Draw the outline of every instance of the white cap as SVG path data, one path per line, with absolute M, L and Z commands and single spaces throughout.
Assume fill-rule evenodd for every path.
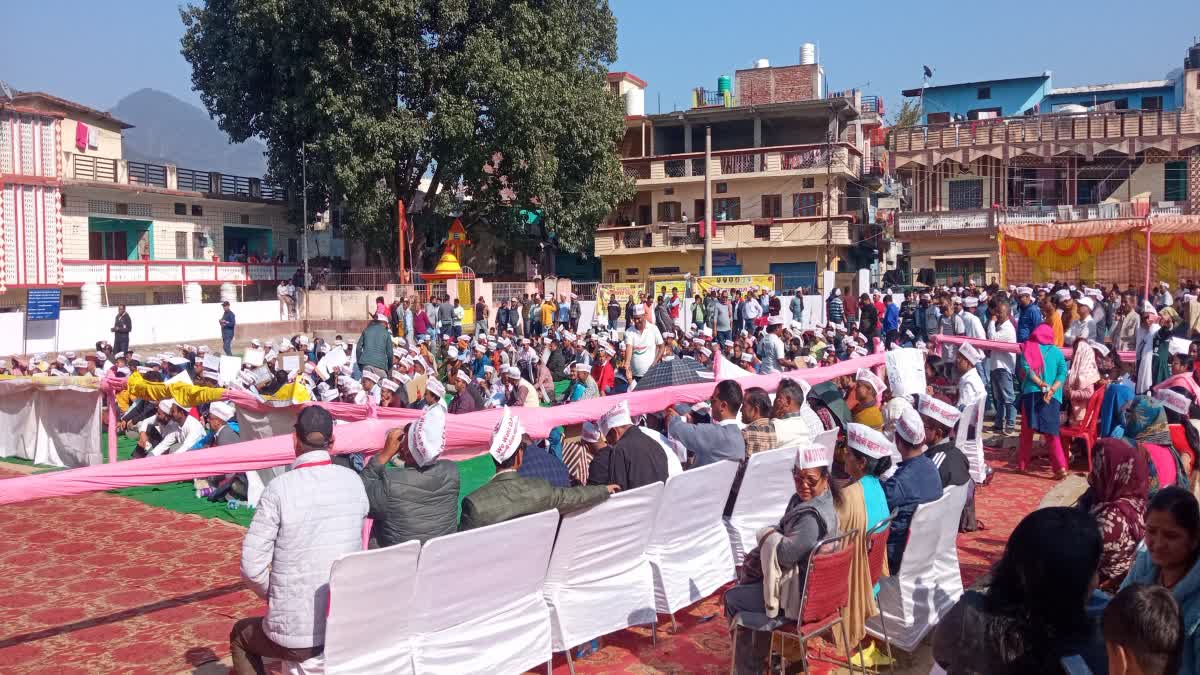
M 1110 352 L 1109 347 L 1098 341 L 1094 340 L 1088 340 L 1089 345 L 1097 352 L 1102 356 L 1108 356 Z
M 179 356 L 175 356 L 168 359 L 168 364 L 175 366 L 185 366 L 189 363 L 187 359 L 183 357 Z
M 598 427 L 593 422 L 584 422 L 582 426 L 581 435 L 581 441 L 588 443 L 598 443 L 601 439 L 601 435 Z
M 959 349 L 958 354 L 964 358 L 973 366 L 979 363 L 984 358 L 984 354 L 978 349 L 968 342 L 963 342 Z
M 329 388 L 321 393 L 321 397 L 322 401 L 327 402 L 331 402 L 335 401 L 339 396 L 338 390 L 333 388 Z
M 504 375 L 515 378 L 520 378 L 521 376 L 520 369 L 515 366 L 508 366 L 503 369 Z
M 918 412 L 910 407 L 905 407 L 896 421 L 896 433 L 911 445 L 919 445 L 925 441 L 925 432 L 923 423 Z M 923 399 L 933 397 L 921 397 Z
M 439 405 L 430 408 L 410 427 L 407 441 L 409 451 L 418 466 L 425 467 L 434 462 L 444 451 L 445 443 L 446 409 Z
M 1187 355 L 1190 347 L 1191 343 L 1187 338 L 1175 337 L 1171 337 L 1168 347 L 1169 353 L 1173 355 Z
M 847 443 L 850 448 L 868 456 L 877 459 L 890 456 L 895 449 L 894 444 L 882 433 L 866 425 L 858 423 L 851 423 L 847 425 Z M 906 410 L 911 411 L 911 407 Z
M 399 384 L 395 381 L 385 378 L 380 381 L 380 386 L 384 389 L 392 392 L 396 392 L 399 388 Z
M 209 405 L 209 413 L 226 422 L 233 418 L 235 412 L 235 408 L 233 404 L 223 401 L 215 401 Z
M 617 427 L 632 425 L 632 421 L 627 402 L 621 401 L 602 416 L 599 421 L 599 427 L 602 434 L 606 435 L 611 430 Z
M 801 448 L 797 449 L 793 468 L 800 469 L 827 468 L 833 463 L 833 446 L 828 447 L 818 444 L 814 444 Z
M 578 372 L 590 372 L 591 368 L 588 364 L 584 363 L 574 363 L 574 370 Z
M 969 296 L 963 299 L 962 304 L 967 308 L 973 308 L 977 307 L 979 303 L 979 299 L 973 296 Z
M 645 315 L 645 309 L 644 305 L 639 304 L 635 304 L 633 308 L 633 316 L 637 317 L 641 317 Z
M 1153 397 L 1163 405 L 1163 406 L 1180 415 L 1188 415 L 1191 403 L 1188 397 L 1167 387 L 1154 391 Z
M 740 357 L 741 361 L 749 363 L 753 361 L 754 357 L 752 353 L 748 352 L 744 352 Z
M 459 355 L 459 352 L 457 348 L 451 345 L 447 350 L 447 357 L 450 359 L 458 359 Z
M 162 399 L 158 404 L 158 411 L 169 414 L 172 410 L 175 405 L 175 401 L 170 398 Z
M 505 408 L 503 416 L 494 429 L 492 444 L 489 449 L 489 453 L 497 463 L 503 463 L 513 456 L 520 447 L 525 430 L 519 418 L 513 414 L 511 408 Z
M 861 368 L 856 372 L 855 380 L 865 382 L 873 388 L 877 396 L 882 394 L 886 390 L 887 386 L 881 378 L 868 369 Z
M 1090 310 L 1094 309 L 1094 300 L 1090 297 L 1082 297 L 1077 302 L 1081 305 L 1086 307 Z
M 252 338 L 249 343 L 255 347 L 261 347 L 261 341 L 257 338 Z
M 382 322 L 387 322 L 388 318 L 386 314 L 382 313 L 377 313 L 374 320 Z
M 431 393 L 439 398 L 443 398 L 446 392 L 445 387 L 440 381 L 433 377 L 427 379 L 426 388 L 426 393 Z
M 382 379 L 377 373 L 370 371 L 364 371 L 362 374 L 362 380 L 368 380 L 374 383 L 378 383 Z
M 1060 301 L 1066 300 L 1071 298 L 1071 292 L 1066 289 L 1060 289 L 1055 295 L 1057 300 Z
M 772 326 L 784 324 L 784 319 L 780 316 L 777 315 L 769 317 L 768 321 L 768 325 Z
M 470 377 L 464 370 L 458 369 L 455 374 L 456 379 L 468 383 L 471 381 Z
M 919 396 L 919 401 L 917 410 L 920 414 L 933 420 L 949 428 L 953 427 L 959 419 L 961 413 L 955 406 L 929 395 Z

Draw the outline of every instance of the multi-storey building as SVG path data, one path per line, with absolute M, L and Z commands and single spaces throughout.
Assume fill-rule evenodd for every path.
M 926 125 L 890 129 L 888 147 L 895 174 L 905 187 L 903 209 L 895 218 L 895 235 L 907 250 L 901 264 L 911 270 L 912 278 L 926 283 L 963 281 L 992 282 L 1001 278 L 997 229 L 1004 224 L 1079 221 L 1165 215 L 1194 218 L 1200 232 L 1200 46 L 1191 48 L 1184 68 L 1175 79 L 1052 89 L 1049 75 L 910 89 L 903 94 L 922 97 Z
M 63 286 L 65 306 L 78 305 L 80 287 L 90 282 L 103 286 L 109 303 L 145 304 L 182 301 L 187 286 L 211 297 L 222 283 L 267 286 L 292 275 L 300 258 L 300 229 L 288 221 L 283 192 L 260 179 L 174 165 L 137 162 L 122 157 L 122 131 L 131 126 L 107 113 L 43 93 L 26 92 L 0 98 L 0 308 L 24 305 L 24 288 L 43 286 Z
M 721 77 L 717 91 L 696 89 L 690 109 L 650 115 L 644 113 L 645 82 L 627 73 L 610 73 L 610 86 L 626 100 L 626 134 L 620 149 L 626 174 L 636 181 L 636 197 L 618 208 L 595 232 L 595 254 L 601 258 L 603 282 L 632 282 L 686 274 L 775 274 L 778 288 L 818 288 L 822 270 L 849 271 L 869 264 L 875 252 L 869 226 L 864 224 L 867 207 L 863 186 L 866 177 L 883 170 L 871 148 L 871 132 L 881 124 L 882 102 L 857 91 L 825 92 L 823 70 L 806 47 L 798 65 L 772 67 L 760 60 L 753 68 L 736 71 L 735 78 Z M 713 217 L 704 212 L 705 173 L 711 175 Z M 713 270 L 702 269 L 705 236 L 712 236 Z M 712 161 L 704 163 L 706 130 L 711 133 Z

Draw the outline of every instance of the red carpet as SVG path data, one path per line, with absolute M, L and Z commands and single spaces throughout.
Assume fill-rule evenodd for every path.
M 0 520 L 0 540 L 5 542 L 0 558 L 0 673 L 169 673 L 187 671 L 202 663 L 228 658 L 227 635 L 235 618 L 264 612 L 263 602 L 242 587 L 238 571 L 242 529 L 223 522 L 170 512 L 118 496 L 97 494 L 79 497 L 51 499 L 6 507 Z M 677 615 L 679 633 L 669 635 L 670 621 L 664 617 L 654 646 L 647 629 L 631 629 L 606 637 L 599 652 L 574 664 L 579 673 L 717 672 L 728 670 L 729 646 L 718 594 Z M 1019 476 L 1001 469 L 991 484 L 977 493 L 977 513 L 988 529 L 958 537 L 964 583 L 970 584 L 995 561 L 1013 527 L 1053 484 L 1048 477 Z M 561 654 L 555 660 L 555 672 L 568 672 Z M 0 467 L 0 479 L 14 475 Z

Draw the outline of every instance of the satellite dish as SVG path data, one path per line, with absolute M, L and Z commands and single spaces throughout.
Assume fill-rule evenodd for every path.
M 4 81 L 0 79 L 0 95 L 4 95 L 2 96 L 10 101 L 16 100 L 13 92 L 9 85 Z

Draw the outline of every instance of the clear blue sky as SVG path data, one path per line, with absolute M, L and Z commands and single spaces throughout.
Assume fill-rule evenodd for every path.
M 818 42 L 830 89 L 858 88 L 883 96 L 890 111 L 900 102 L 900 90 L 920 84 L 922 63 L 935 67 L 935 84 L 1052 72 L 1055 86 L 1161 78 L 1167 71 L 1180 65 L 1194 35 L 1200 35 L 1200 3 L 1195 0 L 1155 0 L 1145 3 L 1069 0 L 1013 1 L 998 3 L 928 0 L 922 3 L 819 3 L 802 0 L 610 0 L 619 25 L 619 54 L 613 69 L 630 71 L 648 82 L 647 111 L 667 110 L 688 105 L 692 87 L 715 88 L 717 78 L 765 57 L 775 65 L 796 63 L 801 42 Z M 21 90 L 42 90 L 100 108 L 109 108 L 125 95 L 143 87 L 156 88 L 198 104 L 198 96 L 190 90 L 190 68 L 178 52 L 182 24 L 173 0 L 124 0 L 110 3 L 93 0 L 45 0 L 15 3 L 4 11 L 8 29 L 0 43 L 0 77 Z M 50 26 L 55 28 L 53 45 L 44 44 L 37 31 L 24 26 Z

